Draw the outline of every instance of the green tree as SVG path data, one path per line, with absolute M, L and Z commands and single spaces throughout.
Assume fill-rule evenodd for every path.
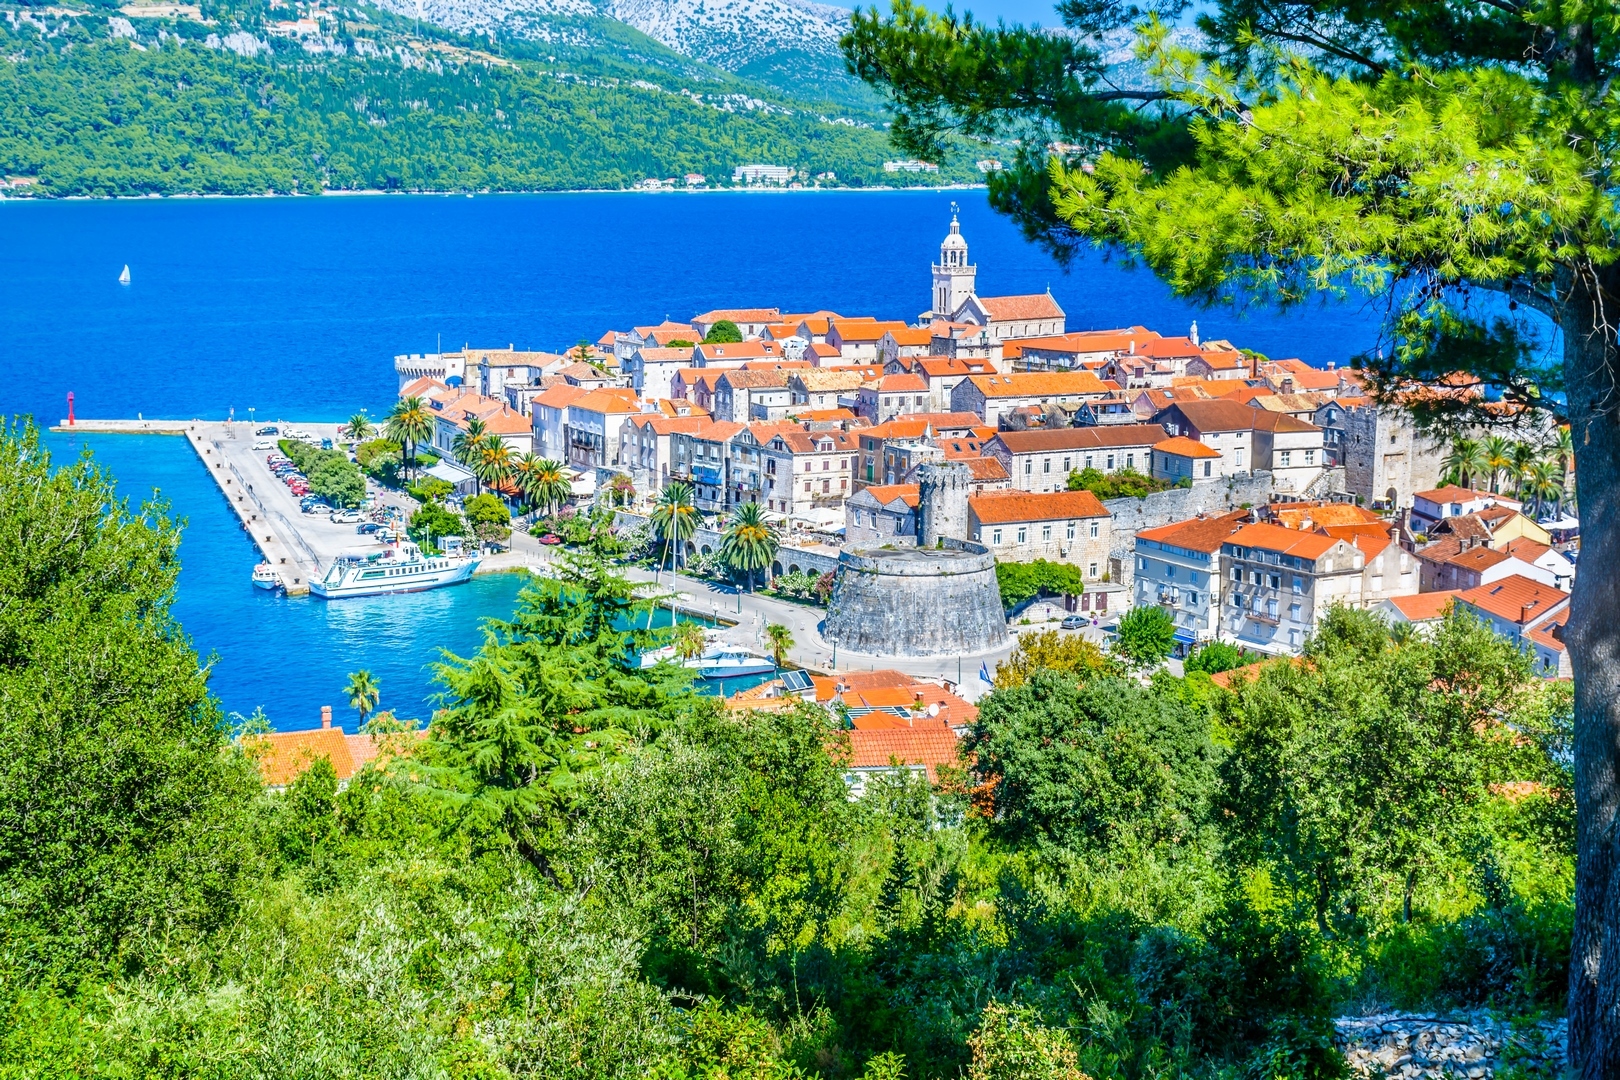
M 743 340 L 740 330 L 732 320 L 721 319 L 713 324 L 704 339 L 704 344 L 725 343 L 737 343 Z
M 483 487 L 497 488 L 506 484 L 510 479 L 514 458 L 511 449 L 498 434 L 486 434 L 468 444 L 463 460 Z M 478 421 L 469 421 L 469 425 Z
M 752 591 L 756 572 L 769 568 L 778 551 L 779 539 L 776 526 L 765 519 L 763 508 L 756 502 L 748 502 L 737 507 L 732 513 L 723 530 L 719 553 L 721 559 L 734 573 L 741 572 L 746 574 L 750 591 Z
M 1574 593 L 1566 641 L 1575 675 L 1577 792 L 1582 839 L 1570 1003 L 1570 1061 L 1582 1076 L 1620 1074 L 1620 1012 L 1598 1004 L 1620 998 L 1620 963 L 1603 945 L 1620 939 L 1620 863 L 1608 843 L 1620 811 L 1620 622 L 1609 616 L 1620 566 L 1620 427 L 1610 422 L 1612 389 L 1620 379 L 1620 259 L 1616 259 L 1616 75 L 1620 73 L 1620 42 L 1613 3 L 1444 2 L 1220 0 L 1200 14 L 1204 51 L 1185 46 L 1160 23 L 1148 23 L 1138 45 L 1153 85 L 1122 89 L 1108 76 L 1098 35 L 1121 30 L 1139 17 L 1131 3 L 1102 0 L 1062 6 L 1066 34 L 978 26 L 905 3 L 856 16 L 842 45 L 853 70 L 889 94 L 897 114 L 890 134 L 917 156 L 937 157 L 954 135 L 1018 139 L 1023 149 L 1008 169 L 989 175 L 992 201 L 1061 251 L 1089 242 L 1114 245 L 1140 259 L 1185 297 L 1283 301 L 1354 289 L 1387 297 L 1389 349 L 1367 360 L 1368 387 L 1378 399 L 1412 408 L 1427 426 L 1453 431 L 1501 421 L 1506 407 L 1549 408 L 1571 424 L 1577 484 L 1585 511 L 1583 586 Z M 1558 349 L 1542 348 L 1543 327 L 1527 312 L 1542 316 L 1558 330 Z M 1428 392 L 1443 382 L 1464 392 Z
M 462 507 L 463 516 L 481 543 L 492 544 L 504 543 L 511 535 L 511 514 L 505 503 L 496 495 L 484 493 L 465 500 Z
M 388 439 L 401 445 L 405 449 L 404 458 L 407 469 L 414 465 L 417 447 L 422 443 L 431 441 L 434 429 L 434 420 L 423 400 L 419 397 L 412 396 L 401 399 L 392 407 L 384 424 L 384 431 Z
M 179 566 L 180 531 L 160 501 L 132 509 L 89 453 L 57 469 L 33 426 L 25 421 L 0 428 L 0 854 L 0 925 L 9 967 L 31 980 L 71 979 L 108 967 L 138 968 L 160 948 L 177 947 L 229 919 L 247 857 L 244 813 L 260 786 L 251 762 L 230 748 L 225 724 L 190 643 L 169 615 Z
M 1501 435 L 1493 435 L 1486 438 L 1481 445 L 1481 455 L 1490 477 L 1490 490 L 1494 493 L 1499 492 L 1501 479 L 1506 475 L 1513 465 L 1511 440 Z
M 700 521 L 700 515 L 695 505 L 693 486 L 681 481 L 673 481 L 664 488 L 652 512 L 650 520 L 665 550 L 665 557 L 672 567 L 679 567 L 684 561 L 684 549 L 687 542 L 695 533 Z
M 1003 605 L 1009 611 L 1015 610 L 1019 605 L 1043 595 L 1080 595 L 1084 590 L 1084 580 L 1079 568 L 1067 563 L 1037 559 L 1029 563 L 998 561 L 996 568 L 997 578 Z
M 429 502 L 414 512 L 408 521 L 407 533 L 411 540 L 422 546 L 431 548 L 436 547 L 434 542 L 448 536 L 465 536 L 466 526 L 461 517 L 437 503 Z
M 1229 643 L 1211 640 L 1200 645 L 1187 656 L 1184 662 L 1184 672 L 1201 672 L 1212 675 L 1260 661 L 1260 657 Z
M 350 674 L 344 690 L 344 695 L 351 707 L 357 711 L 360 725 L 364 726 L 368 717 L 376 708 L 380 699 L 380 691 L 370 671 L 363 669 Z
M 1010 1006 L 995 1001 L 984 1008 L 978 1028 L 968 1042 L 972 1057 L 967 1074 L 968 1080 L 1088 1080 L 1079 1066 L 1078 1054 L 1068 1032 L 1045 1026 L 1036 1010 L 1026 1006 Z
M 1488 457 L 1480 440 L 1460 436 L 1453 441 L 1441 465 L 1454 482 L 1468 488 L 1477 477 L 1489 471 Z
M 794 646 L 794 639 L 789 628 L 781 624 L 771 623 L 766 626 L 765 635 L 777 667 L 781 668 L 784 663 L 786 656 Z
M 1169 613 L 1157 605 L 1142 605 L 1134 608 L 1121 618 L 1118 624 L 1115 650 L 1131 667 L 1144 668 L 1155 666 L 1167 658 L 1174 648 L 1175 625 Z
M 702 625 L 694 622 L 684 621 L 676 625 L 673 632 L 673 642 L 677 658 L 683 662 L 694 659 L 702 654 L 706 646 L 706 639 Z
M 311 493 L 318 495 L 334 506 L 356 508 L 363 504 L 366 494 L 365 480 L 358 467 L 339 451 L 328 451 L 321 454 L 307 473 Z
M 1100 675 L 1118 674 L 1118 664 L 1095 643 L 1078 634 L 1065 634 L 1054 630 L 1020 635 L 1015 649 L 1008 659 L 1000 663 L 995 670 L 994 684 L 997 689 L 1008 689 L 1023 684 L 1038 671 L 1047 670 L 1072 676 L 1083 682 Z
M 360 412 L 351 416 L 340 429 L 340 433 L 352 443 L 359 443 L 371 437 L 376 429 L 364 412 Z
M 1563 479 L 1554 461 L 1539 459 L 1531 463 L 1522 480 L 1523 490 L 1532 514 L 1538 518 L 1547 516 L 1550 512 L 1555 514 L 1561 509 L 1560 504 L 1564 494 Z
M 1205 717 L 1173 696 L 1117 676 L 1100 676 L 1080 685 L 1072 676 L 1040 669 L 1018 686 L 997 690 L 985 699 L 964 748 L 974 754 L 974 772 L 993 788 L 997 832 L 1013 842 L 1032 842 L 1051 855 L 1120 866 L 1192 843 L 1204 827 L 1215 788 L 1214 754 Z
M 1124 497 L 1140 497 L 1175 486 L 1170 481 L 1155 479 L 1132 469 L 1122 469 L 1108 474 L 1093 466 L 1070 472 L 1067 482 L 1068 490 L 1075 491 L 1084 490 L 1093 492 L 1101 501 Z

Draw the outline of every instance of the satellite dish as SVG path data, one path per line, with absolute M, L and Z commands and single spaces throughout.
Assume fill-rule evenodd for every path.
M 927 715 L 930 717 L 937 717 L 940 711 L 940 704 L 936 702 L 937 703 L 930 704 L 927 710 Z

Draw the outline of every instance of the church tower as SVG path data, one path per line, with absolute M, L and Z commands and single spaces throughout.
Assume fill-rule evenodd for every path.
M 976 267 L 968 261 L 967 243 L 960 234 L 957 205 L 953 203 L 950 230 L 941 245 L 939 262 L 932 266 L 933 289 L 930 314 L 935 318 L 950 319 L 975 292 Z

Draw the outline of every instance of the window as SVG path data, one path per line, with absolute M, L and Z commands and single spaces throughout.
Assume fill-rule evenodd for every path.
M 811 482 L 807 480 L 804 484 L 804 489 L 806 493 L 811 493 Z
M 1026 460 L 1024 464 L 1024 471 L 1026 475 L 1030 475 L 1032 472 L 1032 460 Z
M 1099 531 L 1100 527 L 1098 521 L 1092 520 L 1089 524 L 1089 537 L 1096 540 L 1099 536 Z
M 1166 570 L 1165 575 L 1167 579 L 1174 580 L 1176 568 L 1173 564 L 1166 564 Z
M 840 469 L 847 471 L 849 464 L 849 459 L 843 457 L 840 461 Z
M 1072 541 L 1075 537 L 1075 523 L 1071 521 L 1067 523 L 1066 530 L 1066 539 Z
M 1185 594 L 1187 601 L 1187 606 L 1192 607 L 1196 607 L 1198 604 L 1198 600 L 1199 594 L 1194 591 L 1190 591 Z
M 1295 647 L 1299 646 L 1300 632 L 1296 629 L 1291 629 L 1289 632 L 1289 642 L 1290 646 Z
M 999 546 L 1002 542 L 1002 530 L 998 528 L 992 531 L 992 545 L 996 545 Z
M 1289 608 L 1289 618 L 1294 621 L 1299 621 L 1302 609 L 1300 603 L 1292 603 Z
M 1042 542 L 1049 542 L 1052 538 L 1052 528 L 1050 524 L 1042 526 Z
M 1231 568 L 1231 578 L 1234 583 L 1241 583 L 1243 580 L 1243 572 L 1241 568 L 1235 566 Z
M 1206 478 L 1211 476 L 1211 462 L 1206 460 L 1203 464 L 1203 474 Z
M 1275 589 L 1281 589 L 1281 575 L 1272 574 L 1274 575 L 1269 575 L 1268 582 L 1269 587 Z
M 1043 474 L 1049 474 L 1051 471 L 1051 459 L 1043 459 Z
M 1071 458 L 1065 457 L 1063 460 L 1062 469 L 1065 474 L 1071 471 Z
M 822 493 L 830 493 L 830 479 L 822 479 Z
M 1084 468 L 1088 469 L 1093 468 L 1093 455 L 1086 455 L 1084 459 Z
M 1098 563 L 1094 562 L 1088 563 L 1088 576 L 1095 579 L 1098 575 Z
M 1027 527 L 1021 526 L 1017 529 L 1016 542 L 1021 545 L 1027 543 Z
M 1114 454 L 1110 454 L 1106 456 L 1106 466 L 1107 470 L 1111 471 L 1115 469 L 1115 463 L 1116 459 Z
M 1292 591 L 1297 594 L 1304 592 L 1304 580 L 1297 575 L 1292 578 Z
M 830 468 L 830 462 L 826 459 L 824 459 L 820 462 L 822 471 L 828 471 Z
M 1149 566 L 1148 562 L 1145 558 L 1139 557 L 1138 560 L 1138 568 L 1139 572 L 1146 572 Z
M 1314 449 L 1306 449 L 1304 452 L 1305 465 L 1310 466 L 1315 465 L 1316 453 Z
M 1288 450 L 1279 451 L 1279 463 L 1281 467 L 1291 467 L 1291 458 L 1292 452 Z
M 1125 456 L 1125 467 L 1128 469 L 1134 469 L 1135 465 L 1134 453 L 1127 453 Z
M 1235 450 L 1235 463 L 1236 467 L 1242 468 L 1244 465 L 1245 450 L 1240 447 Z

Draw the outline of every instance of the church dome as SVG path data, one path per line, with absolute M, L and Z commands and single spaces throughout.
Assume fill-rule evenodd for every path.
M 966 250 L 967 243 L 960 233 L 959 222 L 954 214 L 949 233 L 942 243 L 941 250 Z

